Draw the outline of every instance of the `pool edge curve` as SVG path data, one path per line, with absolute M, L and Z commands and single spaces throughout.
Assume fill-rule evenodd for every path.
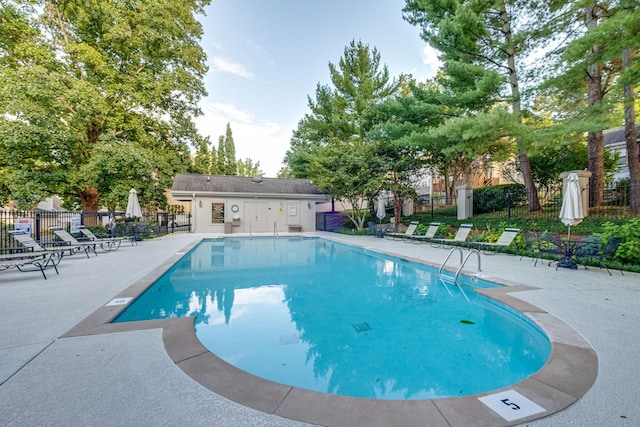
M 260 411 L 307 423 L 328 426 L 337 425 L 364 426 L 400 425 L 459 426 L 482 425 L 506 426 L 520 424 L 551 415 L 568 407 L 586 394 L 596 380 L 598 369 L 597 353 L 579 333 L 556 317 L 514 295 L 522 291 L 529 291 L 537 288 L 492 279 L 504 287 L 483 289 L 479 292 L 514 309 L 534 322 L 550 339 L 552 348 L 550 357 L 539 371 L 519 382 L 506 387 L 468 396 L 430 400 L 379 400 L 340 396 L 300 389 L 260 378 L 234 367 L 207 350 L 196 337 L 193 317 L 121 323 L 110 323 L 127 305 L 108 306 L 104 305 L 71 329 L 63 337 L 79 336 L 160 328 L 165 349 L 170 358 L 183 372 L 208 389 L 233 401 Z M 543 408 L 542 412 L 508 421 L 478 399 L 508 390 L 513 390 Z M 170 257 L 114 298 L 136 298 L 186 253 L 197 244 L 197 239 L 181 251 Z M 415 262 L 430 265 L 423 260 L 410 259 Z

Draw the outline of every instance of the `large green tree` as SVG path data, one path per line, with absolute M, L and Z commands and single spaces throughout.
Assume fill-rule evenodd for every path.
M 380 189 L 375 184 L 377 177 L 372 176 L 370 166 L 367 162 L 366 134 L 372 127 L 372 122 L 368 120 L 373 105 L 380 102 L 398 91 L 399 83 L 390 77 L 386 65 L 382 65 L 379 52 L 360 41 L 350 41 L 337 65 L 329 63 L 331 86 L 318 83 L 314 99 L 308 98 L 310 112 L 300 121 L 291 141 L 291 146 L 285 157 L 285 163 L 296 177 L 306 177 L 341 201 L 349 203 L 351 219 L 359 229 L 363 228 L 367 211 L 364 204 Z
M 554 76 L 546 81 L 546 88 L 551 88 L 557 97 L 573 101 L 565 107 L 567 112 L 562 114 L 564 121 L 556 126 L 573 131 L 581 131 L 587 133 L 588 159 L 588 169 L 592 173 L 590 185 L 590 205 L 596 206 L 602 203 L 606 181 L 606 160 L 603 130 L 611 127 L 620 126 L 624 120 L 627 130 L 627 142 L 630 149 L 629 159 L 637 159 L 637 144 L 632 141 L 635 119 L 633 111 L 634 103 L 633 88 L 640 83 L 638 67 L 634 60 L 640 41 L 638 26 L 640 8 L 636 0 L 574 0 L 562 6 L 565 13 L 558 22 L 559 28 L 555 29 L 556 33 L 566 37 L 569 41 L 559 49 L 559 59 L 553 62 L 556 67 Z M 633 189 L 631 196 L 632 210 L 636 211 L 640 205 L 640 190 Z M 629 165 L 632 182 L 640 179 L 640 166 L 633 162 Z
M 218 141 L 216 160 L 217 168 L 217 173 L 224 175 L 237 175 L 237 161 L 235 157 L 235 145 L 231 128 L 230 123 L 227 123 L 225 133 L 225 135 L 219 136 Z
M 380 177 L 382 188 L 393 192 L 395 218 L 399 222 L 404 200 L 415 196 L 415 186 L 422 175 L 429 173 L 450 177 L 470 175 L 470 166 L 460 170 L 459 165 L 473 165 L 477 158 L 485 155 L 485 143 L 477 138 L 467 138 L 472 125 L 467 122 L 463 133 L 452 133 L 450 127 L 440 134 L 434 132 L 440 127 L 446 127 L 447 123 L 468 114 L 468 119 L 480 122 L 479 126 L 487 127 L 479 114 L 489 103 L 491 90 L 495 90 L 495 83 L 500 81 L 499 76 L 478 67 L 465 65 L 461 67 L 447 67 L 448 75 L 442 73 L 434 80 L 421 84 L 409 79 L 400 93 L 377 105 L 371 118 L 374 125 L 368 136 L 372 149 L 371 168 Z M 448 187 L 448 194 L 452 195 L 454 190 Z M 460 181 L 451 179 L 452 186 Z
M 246 176 L 259 177 L 264 175 L 260 167 L 260 161 L 254 163 L 251 158 L 246 158 L 243 160 L 236 160 L 237 170 L 237 176 Z
M 489 158 L 493 161 L 500 161 L 513 152 L 508 130 L 514 127 L 509 125 L 509 119 L 503 109 L 495 107 L 498 89 L 503 80 L 499 74 L 475 65 L 453 62 L 446 66 L 438 76 L 426 84 L 410 85 L 411 93 L 403 96 L 402 102 L 404 112 L 393 112 L 392 121 L 401 120 L 414 126 L 411 134 L 402 138 L 404 146 L 417 148 L 421 154 L 421 159 L 431 173 L 445 177 L 447 184 L 446 189 L 449 200 L 453 200 L 455 185 L 469 183 L 473 172 L 478 170 L 481 162 Z
M 534 0 L 435 0 L 431 1 L 407 0 L 404 10 L 405 18 L 411 23 L 420 27 L 422 38 L 441 53 L 441 59 L 447 64 L 462 62 L 481 66 L 504 75 L 507 83 L 504 94 L 510 105 L 512 115 L 517 124 L 522 124 L 524 97 L 526 92 L 522 89 L 524 78 L 531 70 L 530 55 L 546 41 L 545 23 L 554 16 L 553 12 L 559 2 L 555 1 L 541 2 Z M 538 210 L 540 206 L 527 152 L 527 141 L 521 137 L 518 127 L 513 127 L 517 150 L 521 174 L 528 193 L 530 210 Z
M 416 197 L 415 185 L 425 163 L 425 158 L 418 144 L 411 140 L 411 135 L 422 128 L 416 121 L 418 115 L 423 123 L 427 120 L 416 107 L 415 98 L 407 94 L 403 94 L 389 99 L 375 107 L 372 119 L 376 124 L 368 134 L 368 142 L 370 155 L 369 166 L 373 176 L 378 177 L 380 190 L 392 192 L 393 197 L 395 222 L 400 223 L 403 205 L 405 200 Z
M 579 67 L 586 68 L 588 79 L 588 99 L 591 106 L 603 105 L 604 107 L 595 109 L 595 113 L 601 113 L 606 107 L 613 111 L 612 105 L 623 99 L 622 109 L 623 113 L 627 146 L 627 158 L 631 184 L 630 202 L 631 210 L 635 213 L 640 213 L 640 168 L 635 121 L 635 101 L 634 87 L 640 84 L 640 65 L 638 56 L 640 44 L 640 6 L 637 1 L 627 0 L 613 1 L 587 2 L 585 8 L 586 22 L 588 30 L 582 37 L 572 42 L 567 49 L 567 62 L 571 62 L 573 68 Z M 602 130 L 589 133 L 589 168 L 592 173 L 592 186 L 598 189 L 603 187 L 602 169 L 603 165 L 598 155 L 604 148 Z M 602 190 L 595 192 L 592 204 L 598 205 L 602 200 Z M 609 100 L 605 102 L 606 93 L 612 94 Z M 614 84 L 601 83 L 605 78 Z
M 195 173 L 204 174 L 218 174 L 217 153 L 213 146 L 213 144 L 208 136 L 196 141 L 191 170 Z
M 233 138 L 233 134 L 231 128 L 230 123 L 227 123 L 225 132 L 224 143 L 224 169 L 222 172 L 227 175 L 236 175 L 238 171 L 237 170 L 237 161 L 235 155 L 235 144 Z
M 131 186 L 137 187 L 141 201 L 163 202 L 162 190 L 168 187 L 175 172 L 185 171 L 189 163 L 189 144 L 197 140 L 197 131 L 191 119 L 200 112 L 196 104 L 205 93 L 203 78 L 207 70 L 205 54 L 199 44 L 203 30 L 196 17 L 210 1 L 206 0 L 73 1 L 67 0 L 2 0 L 0 16 L 0 150 L 2 182 L 10 182 L 11 197 L 34 203 L 56 193 L 70 202 L 78 202 L 85 211 L 98 210 L 101 195 L 108 204 L 122 206 Z
M 210 137 L 206 137 L 198 140 L 195 145 L 196 151 L 193 157 L 191 168 L 192 172 L 203 174 L 212 174 L 246 176 L 263 176 L 264 174 L 260 168 L 260 162 L 254 162 L 249 157 L 243 160 L 235 158 L 235 145 L 230 123 L 227 123 L 226 127 L 225 134 L 219 136 L 217 149 L 210 141 Z

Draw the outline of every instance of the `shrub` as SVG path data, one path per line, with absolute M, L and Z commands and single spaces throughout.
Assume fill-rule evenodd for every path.
M 505 184 L 494 186 L 474 189 L 473 196 L 473 204 L 474 214 L 478 214 L 503 210 L 508 208 L 510 202 L 512 206 L 517 206 L 527 202 L 527 194 L 524 186 L 520 184 Z
M 601 234 L 606 238 L 617 236 L 621 236 L 623 240 L 618 249 L 615 256 L 615 260 L 625 264 L 638 264 L 640 260 L 640 217 L 636 217 L 622 224 L 615 224 L 611 222 L 606 222 L 601 225 L 604 230 Z

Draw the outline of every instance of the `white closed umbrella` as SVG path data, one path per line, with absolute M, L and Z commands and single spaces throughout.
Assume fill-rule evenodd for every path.
M 560 212 L 559 217 L 564 225 L 568 226 L 568 239 L 570 239 L 571 226 L 574 226 L 580 223 L 584 218 L 582 198 L 582 193 L 580 188 L 578 175 L 574 172 L 569 174 L 566 179 L 567 180 Z
M 380 224 L 382 220 L 386 215 L 386 208 L 384 199 L 381 197 L 379 197 L 377 206 L 376 215 L 380 222 Z
M 127 205 L 125 215 L 128 218 L 142 218 L 142 213 L 136 191 L 133 187 L 130 191 Z

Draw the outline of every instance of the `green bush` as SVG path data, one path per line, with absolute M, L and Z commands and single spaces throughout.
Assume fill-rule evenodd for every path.
M 520 184 L 506 184 L 494 186 L 474 189 L 473 196 L 474 214 L 478 214 L 503 210 L 509 206 L 509 199 L 512 206 L 517 206 L 527 202 L 527 195 L 525 187 Z
M 605 232 L 599 233 L 607 239 L 610 237 L 618 236 L 624 238 L 618 249 L 614 259 L 624 264 L 640 264 L 640 217 L 636 217 L 622 224 L 615 224 L 611 222 L 606 222 L 601 225 Z

